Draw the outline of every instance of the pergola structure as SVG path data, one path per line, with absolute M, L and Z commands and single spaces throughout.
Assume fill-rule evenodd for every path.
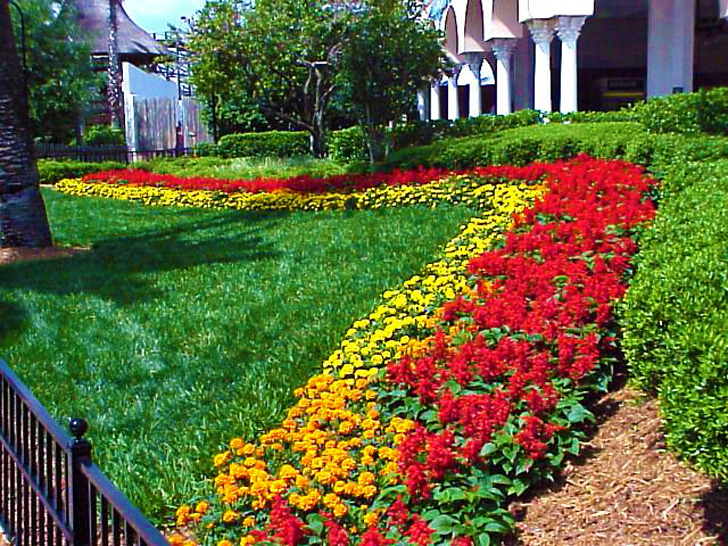
M 578 110 L 581 95 L 587 95 L 590 107 L 602 109 L 617 107 L 628 100 L 694 90 L 695 66 L 706 65 L 703 85 L 728 84 L 728 0 L 433 0 L 428 7 L 428 13 L 445 35 L 445 49 L 455 67 L 419 97 L 420 113 L 424 119 L 456 118 L 481 115 L 483 108 L 483 81 L 494 77 L 496 89 L 493 113 L 508 114 L 515 108 L 531 108 L 550 113 L 556 103 L 560 112 L 567 113 Z M 588 85 L 580 85 L 581 75 L 588 76 Z M 583 33 L 587 44 L 579 45 Z M 560 43 L 558 48 L 553 47 L 555 37 Z

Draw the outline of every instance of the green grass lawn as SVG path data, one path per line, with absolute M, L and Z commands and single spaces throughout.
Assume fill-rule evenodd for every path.
M 315 373 L 353 320 L 369 312 L 385 289 L 396 286 L 434 258 L 472 212 L 464 208 L 405 208 L 376 211 L 347 211 L 312 213 L 258 213 L 148 208 L 124 202 L 68 197 L 47 190 L 44 194 L 57 243 L 92 247 L 86 254 L 45 262 L 30 262 L 0 267 L 0 353 L 59 421 L 77 415 L 88 419 L 97 462 L 146 514 L 161 523 L 172 507 L 193 495 L 202 476 L 210 472 L 212 454 L 232 436 L 250 437 L 275 424 L 293 402 L 292 391 Z

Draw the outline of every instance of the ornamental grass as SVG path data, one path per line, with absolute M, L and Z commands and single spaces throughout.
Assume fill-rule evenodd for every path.
M 617 347 L 612 307 L 625 291 L 636 246 L 632 238 L 634 228 L 654 216 L 654 205 L 644 197 L 652 184 L 636 166 L 581 157 L 568 163 L 536 164 L 526 168 L 492 167 L 466 175 L 448 175 L 440 181 L 466 187 L 475 182 L 484 190 L 477 196 L 480 212 L 447 247 L 443 257 L 403 284 L 403 288 L 383 293 L 382 304 L 350 327 L 339 347 L 324 363 L 324 371 L 295 392 L 298 401 L 280 425 L 255 439 L 234 438 L 213 460 L 216 473 L 208 491 L 177 510 L 176 520 L 183 533 L 171 542 L 224 546 L 258 544 L 392 545 L 397 544 L 488 545 L 513 527 L 506 503 L 560 467 L 567 453 L 578 453 L 583 435 L 578 426 L 591 417 L 583 402 L 589 393 L 607 388 Z M 382 190 L 383 198 L 401 188 Z

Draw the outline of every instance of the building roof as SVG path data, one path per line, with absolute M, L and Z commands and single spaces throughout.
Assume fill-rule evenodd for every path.
M 116 2 L 118 47 L 119 55 L 126 58 L 141 57 L 151 58 L 157 56 L 170 54 L 169 50 L 154 39 L 131 19 L 124 9 L 120 0 L 74 0 L 79 20 L 80 30 L 89 37 L 92 50 L 92 54 L 108 54 L 108 28 L 107 23 L 108 19 L 109 1 Z

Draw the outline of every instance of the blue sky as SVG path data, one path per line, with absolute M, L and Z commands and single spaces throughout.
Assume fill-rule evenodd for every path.
M 168 29 L 168 22 L 179 27 L 183 26 L 180 16 L 192 16 L 205 5 L 205 0 L 124 0 L 123 4 L 126 11 L 136 23 L 149 32 L 163 32 Z

